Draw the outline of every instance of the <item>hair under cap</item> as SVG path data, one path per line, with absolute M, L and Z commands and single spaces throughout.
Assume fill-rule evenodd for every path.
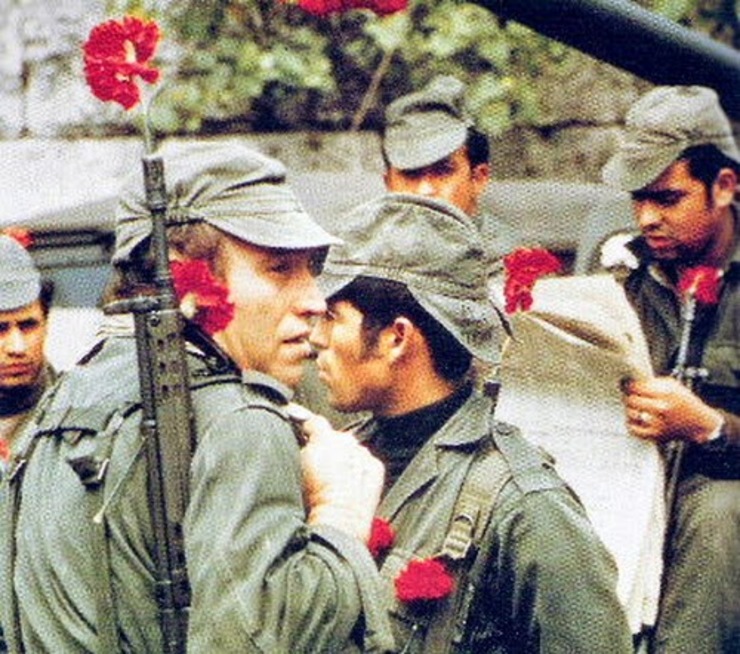
M 617 151 L 603 168 L 602 175 L 605 182 L 627 192 L 636 191 L 652 183 L 689 147 L 703 145 L 714 145 L 725 155 L 740 164 L 740 156 L 729 121 L 720 104 L 718 96 L 714 90 L 699 86 L 663 86 L 654 88 L 639 99 L 627 112 L 624 137 Z
M 361 276 L 397 281 L 404 284 L 420 305 L 475 357 L 495 364 L 500 358 L 501 321 L 488 292 L 484 252 L 479 231 L 465 214 L 447 202 L 411 194 L 389 193 L 356 208 L 346 218 L 347 229 L 342 234 L 344 244 L 331 248 L 318 282 L 327 299 Z
M 453 76 L 437 76 L 425 87 L 419 91 L 401 97 L 392 102 L 386 110 L 383 148 L 390 165 L 401 170 L 417 169 L 439 161 L 450 155 L 466 143 L 469 128 L 474 125 L 464 106 L 464 84 Z
M 24 307 L 39 299 L 41 288 L 41 276 L 33 261 L 32 257 L 24 247 L 14 239 L 8 236 L 0 235 L 0 311 L 10 311 Z
M 232 143 L 199 142 L 184 144 L 172 143 L 161 150 L 167 188 L 167 225 L 203 221 L 239 239 L 261 247 L 293 249 L 323 248 L 339 242 L 310 217 L 286 182 L 286 170 L 282 163 L 247 147 Z M 128 180 L 123 189 L 117 210 L 116 242 L 113 262 L 121 262 L 129 258 L 133 249 L 151 234 L 151 218 L 146 205 L 143 177 L 140 171 Z

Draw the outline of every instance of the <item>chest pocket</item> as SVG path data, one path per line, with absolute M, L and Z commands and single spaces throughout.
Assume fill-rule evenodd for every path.
M 736 414 L 740 413 L 740 290 L 735 290 L 733 294 L 729 294 L 726 307 L 721 306 L 719 312 L 719 323 L 715 332 L 707 341 L 703 358 L 703 364 L 709 372 L 709 376 L 701 388 L 701 394 L 709 403 Z

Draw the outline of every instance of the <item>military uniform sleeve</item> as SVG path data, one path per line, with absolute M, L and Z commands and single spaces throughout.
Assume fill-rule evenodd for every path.
M 366 547 L 359 541 L 330 528 L 308 529 L 305 523 L 297 445 L 290 427 L 282 417 L 267 408 L 249 408 L 220 415 L 201 438 L 193 463 L 191 502 L 186 519 L 186 553 L 193 596 L 188 651 L 208 654 L 343 651 L 357 625 L 362 610 L 370 610 L 378 576 Z
M 511 651 L 536 651 L 549 654 L 626 654 L 633 651 L 631 637 L 624 612 L 616 595 L 617 572 L 614 562 L 593 531 L 582 510 L 565 489 L 529 493 L 512 502 L 496 528 L 497 558 L 493 562 L 494 586 L 498 592 L 497 608 L 509 623 L 502 625 L 502 633 L 512 634 Z

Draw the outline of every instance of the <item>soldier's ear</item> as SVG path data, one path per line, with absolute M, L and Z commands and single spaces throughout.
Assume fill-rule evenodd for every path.
M 722 168 L 719 172 L 712 186 L 712 198 L 714 206 L 721 208 L 729 206 L 734 202 L 738 183 L 738 174 L 731 168 Z
M 400 360 L 409 354 L 413 350 L 415 339 L 419 334 L 418 329 L 409 319 L 403 316 L 399 316 L 394 320 L 392 324 L 385 328 L 381 334 L 380 343 L 384 353 L 388 358 L 389 362 L 393 363 Z

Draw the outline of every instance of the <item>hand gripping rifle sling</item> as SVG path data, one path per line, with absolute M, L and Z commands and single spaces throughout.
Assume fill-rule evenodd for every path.
M 149 502 L 155 538 L 156 589 L 163 639 L 163 651 L 167 654 L 183 654 L 186 650 L 187 622 L 190 595 L 186 568 L 182 525 L 189 498 L 189 471 L 194 445 L 192 412 L 184 341 L 182 337 L 183 320 L 175 297 L 169 265 L 166 229 L 167 200 L 163 160 L 158 155 L 146 155 L 142 158 L 147 205 L 152 219 L 150 251 L 155 263 L 154 294 L 137 296 L 122 302 L 126 307 L 115 307 L 133 313 L 134 319 L 142 408 L 141 433 L 147 457 Z

